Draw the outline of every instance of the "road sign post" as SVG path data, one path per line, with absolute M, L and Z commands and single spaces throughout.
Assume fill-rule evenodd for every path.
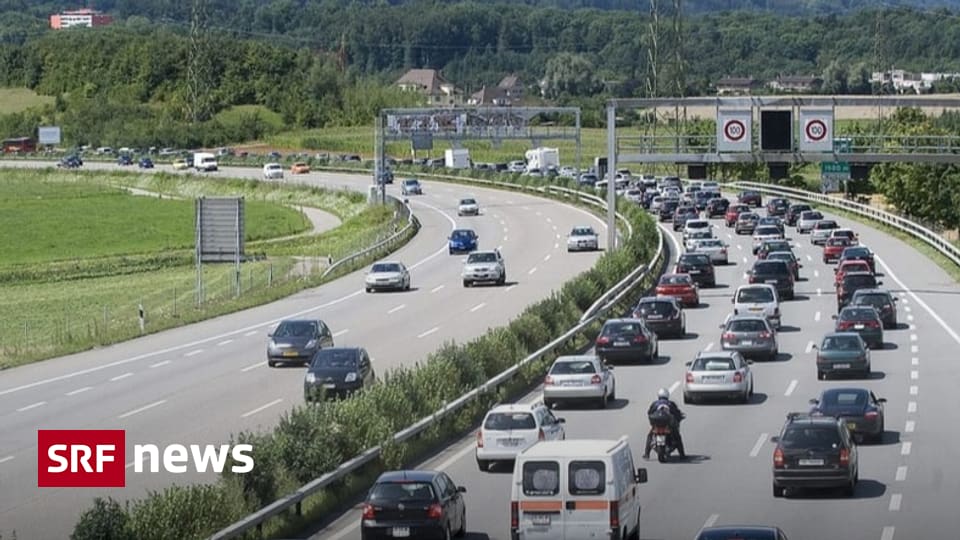
M 823 193 L 831 193 L 841 191 L 841 184 L 843 187 L 842 191 L 846 191 L 847 182 L 851 179 L 850 164 L 844 161 L 838 161 L 834 162 L 821 162 L 821 177 L 822 185 L 821 189 Z M 851 140 L 848 138 L 841 138 L 837 139 L 833 139 L 833 150 L 835 154 L 847 153 L 851 153 Z

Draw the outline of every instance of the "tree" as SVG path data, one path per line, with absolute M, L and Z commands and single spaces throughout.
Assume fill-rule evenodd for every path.
M 601 89 L 602 85 L 595 75 L 593 64 L 585 55 L 565 52 L 554 55 L 545 66 L 544 85 L 544 92 L 547 97 L 555 99 L 563 95 L 576 96 L 586 96 L 596 93 Z

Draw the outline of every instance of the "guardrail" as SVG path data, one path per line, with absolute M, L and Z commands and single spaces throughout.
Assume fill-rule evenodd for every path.
M 394 434 L 391 438 L 394 443 L 401 443 L 414 437 L 450 414 L 461 409 L 469 403 L 490 392 L 515 376 L 524 366 L 538 360 L 575 336 L 597 320 L 619 302 L 643 280 L 652 269 L 656 269 L 659 259 L 663 256 L 664 234 L 658 226 L 659 247 L 651 261 L 639 267 L 627 277 L 601 296 L 606 302 L 599 306 L 591 306 L 592 314 L 588 317 L 582 318 L 578 324 L 560 336 L 512 366 L 428 416 L 423 418 L 414 424 Z M 265 521 L 294 507 L 297 515 L 301 514 L 303 500 L 320 491 L 380 457 L 381 445 L 367 450 L 338 467 L 250 515 L 213 534 L 209 540 L 223 540 L 237 537 L 253 529 L 262 532 L 262 525 Z M 582 201 L 592 204 L 603 200 L 596 196 L 556 186 L 526 186 L 535 191 L 542 191 L 547 188 L 578 195 Z M 512 188 L 524 186 L 480 179 L 479 183 L 507 185 Z M 458 180 L 479 181 L 458 177 L 449 177 Z M 626 218 L 618 213 L 618 217 L 626 223 Z M 628 234 L 632 236 L 632 226 Z
M 834 207 L 883 223 L 906 233 L 927 243 L 956 264 L 960 266 L 960 250 L 948 240 L 930 229 L 914 222 L 872 206 L 798 189 L 753 182 L 731 182 L 728 186 L 740 189 L 750 189 L 773 195 L 783 196 Z
M 406 218 L 406 224 L 400 229 L 396 231 L 384 239 L 374 244 L 340 259 L 332 263 L 322 274 L 320 278 L 325 278 L 336 269 L 358 259 L 389 245 L 401 238 L 412 228 L 415 230 L 420 226 L 419 221 L 411 210 L 409 205 L 392 196 L 388 196 L 392 203 L 397 205 Z

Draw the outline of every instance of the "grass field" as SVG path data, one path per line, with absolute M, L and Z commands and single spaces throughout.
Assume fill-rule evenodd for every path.
M 239 124 L 244 116 L 250 117 L 256 115 L 267 125 L 275 131 L 283 129 L 284 125 L 282 116 L 266 107 L 261 105 L 237 105 L 226 109 L 216 114 L 213 118 L 225 126 L 235 126 Z
M 41 105 L 50 104 L 54 103 L 54 98 L 50 96 L 42 96 L 27 88 L 0 88 L 0 114 L 7 114 L 21 112 L 29 108 Z

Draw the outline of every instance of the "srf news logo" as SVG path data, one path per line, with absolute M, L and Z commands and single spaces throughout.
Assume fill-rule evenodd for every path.
M 125 430 L 38 430 L 38 487 L 124 487 L 126 471 L 125 440 Z M 228 456 L 236 462 L 231 466 L 231 472 L 241 474 L 253 471 L 252 445 L 247 444 L 229 445 L 190 445 L 171 444 L 161 449 L 152 444 L 136 444 L 134 448 L 133 468 L 136 473 L 144 472 L 144 462 L 149 462 L 149 472 L 159 473 L 161 465 L 166 472 L 181 474 L 189 471 L 206 472 L 208 468 L 218 473 L 224 472 Z

